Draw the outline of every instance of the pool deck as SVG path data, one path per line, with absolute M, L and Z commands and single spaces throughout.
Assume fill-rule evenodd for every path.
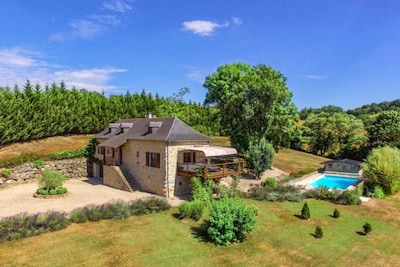
M 322 176 L 325 174 L 319 172 L 315 172 L 313 173 L 312 173 L 296 179 L 290 182 L 290 184 L 296 186 L 300 187 L 304 187 L 308 189 L 309 189 L 313 188 L 307 185 L 317 180 Z

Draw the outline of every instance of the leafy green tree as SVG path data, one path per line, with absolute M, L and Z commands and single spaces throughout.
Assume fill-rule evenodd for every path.
M 312 113 L 307 118 L 303 126 L 304 128 L 304 137 L 309 146 L 312 153 L 323 155 L 326 153 L 331 153 L 340 155 L 347 151 L 358 148 L 366 143 L 367 139 L 362 121 L 351 115 L 340 112 L 332 113 L 322 112 L 316 115 Z
M 274 146 L 275 150 L 282 146 L 287 148 L 296 134 L 293 122 L 298 120 L 297 109 L 291 101 L 292 94 L 288 89 L 286 83 L 286 76 L 268 66 L 262 64 L 253 66 L 241 63 L 237 63 L 220 66 L 215 73 L 206 77 L 204 86 L 208 91 L 206 95 L 205 104 L 210 105 L 214 105 L 219 109 L 221 117 L 221 125 L 226 133 L 230 138 L 232 146 L 236 147 L 241 152 L 246 152 L 249 148 L 250 140 L 258 144 L 263 137 Z
M 372 147 L 390 146 L 400 148 L 400 111 L 391 110 L 385 111 L 379 114 L 374 123 L 368 128 L 369 140 Z
M 363 164 L 363 168 L 364 174 L 374 186 L 380 186 L 384 191 L 386 195 L 392 195 L 400 191 L 400 150 L 396 148 L 385 146 L 386 147 L 377 148 L 373 149 L 366 159 Z
M 57 189 L 55 188 L 61 187 L 66 180 L 66 177 L 59 172 L 55 170 L 54 170 L 47 169 L 43 171 L 42 175 L 39 179 L 39 186 L 48 190 Z
M 274 149 L 271 144 L 266 141 L 264 137 L 258 143 L 254 143 L 250 140 L 249 148 L 246 154 L 246 159 L 249 169 L 253 170 L 255 175 L 256 179 L 259 179 L 264 171 L 271 168 L 272 166 L 274 155 Z

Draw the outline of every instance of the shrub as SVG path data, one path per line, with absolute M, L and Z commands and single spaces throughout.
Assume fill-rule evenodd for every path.
M 115 219 L 122 219 L 130 217 L 131 213 L 128 205 L 122 201 L 118 200 L 111 203 L 110 202 L 110 207 L 112 211 L 112 218 Z
M 333 213 L 333 217 L 335 218 L 339 218 L 340 217 L 340 213 L 338 209 L 336 207 Z
M 363 229 L 366 236 L 370 231 L 371 233 L 372 229 L 371 223 L 370 225 L 367 221 L 363 226 Z
M 209 238 L 212 242 L 218 245 L 227 245 L 233 242 L 243 242 L 245 239 L 245 234 L 255 229 L 255 215 L 254 209 L 237 200 L 228 199 L 217 201 L 212 201 L 210 208 L 209 220 L 205 222 L 203 226 L 205 228 Z
M 88 219 L 87 215 L 84 209 L 83 209 L 80 208 L 73 211 L 70 216 L 71 221 L 75 223 L 83 223 L 87 221 Z
M 85 211 L 88 220 L 93 221 L 98 221 L 102 219 L 103 217 L 103 215 L 100 206 L 91 205 L 84 207 L 84 213 Z
M 350 205 L 356 205 L 361 203 L 361 202 L 358 195 L 356 191 L 352 190 L 353 191 L 348 190 L 344 190 L 346 191 L 343 191 L 339 198 L 335 201 L 334 202 L 339 204 Z
M 212 181 L 210 180 L 206 180 L 202 181 L 202 179 L 198 177 L 193 177 L 192 180 L 191 184 L 192 188 L 192 198 L 195 200 L 200 200 L 204 205 L 209 207 L 212 199 Z
M 52 189 L 56 189 L 58 187 L 62 186 L 66 179 L 66 177 L 59 172 L 55 170 L 45 169 L 47 170 L 43 171 L 42 175 L 39 180 L 39 186 L 47 188 L 48 190 Z
M 130 214 L 136 216 L 140 216 L 146 214 L 146 204 L 142 201 L 144 200 L 132 200 L 128 205 L 129 211 L 130 209 Z M 103 213 L 105 212 L 104 210 Z
M 314 234 L 316 238 L 322 238 L 323 236 L 323 231 L 321 227 L 319 226 L 317 226 L 315 230 L 315 234 Z
M 68 226 L 70 222 L 67 218 L 65 213 L 50 211 L 45 213 L 40 214 L 28 215 L 24 213 L 2 219 L 0 222 L 0 242 L 3 242 L 7 240 L 13 240 L 27 237 L 41 234 L 50 231 L 54 231 L 62 229 Z
M 36 190 L 37 194 L 42 195 L 48 195 L 49 193 L 49 191 L 45 188 L 40 188 Z
M 198 200 L 192 200 L 194 201 L 187 202 L 183 202 L 179 207 L 180 217 L 181 219 L 186 218 L 190 218 L 195 220 L 196 221 L 200 220 L 203 214 L 203 212 L 204 206 L 202 202 Z
M 59 187 L 55 190 L 57 190 L 57 194 L 64 194 L 68 192 L 67 188 L 63 187 Z
M 11 176 L 11 170 L 7 169 L 3 169 L 5 170 L 2 170 L 0 174 L 1 174 L 1 176 L 7 179 L 9 179 Z
M 369 180 L 372 184 L 381 186 L 385 194 L 391 195 L 396 193 L 400 191 L 400 149 L 387 146 L 374 149 L 370 153 L 363 164 L 364 174 Z
M 49 195 L 57 195 L 57 190 L 55 189 L 50 189 L 49 191 Z
M 304 200 L 304 197 L 301 195 L 303 194 L 297 193 L 288 192 L 283 194 L 283 201 L 298 202 L 300 202 Z
M 264 182 L 261 183 L 263 184 L 261 184 L 263 188 L 273 188 L 277 186 L 277 182 L 275 178 L 266 178 Z
M 310 217 L 310 212 L 307 202 L 305 202 L 301 211 L 301 217 L 306 220 L 308 220 Z
M 41 167 L 43 165 L 44 161 L 42 159 L 38 159 L 34 161 L 33 162 L 34 166 L 37 168 Z
M 374 197 L 378 199 L 382 199 L 385 198 L 385 194 L 381 186 L 377 185 L 376 187 L 375 185 L 374 192 Z
M 145 213 L 157 213 L 161 211 L 166 210 L 170 208 L 170 206 L 166 200 L 162 198 L 156 197 L 151 197 L 144 200 L 143 203 L 145 207 Z

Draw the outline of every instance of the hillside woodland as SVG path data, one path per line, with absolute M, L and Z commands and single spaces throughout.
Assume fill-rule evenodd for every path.
M 101 93 L 75 88 L 67 89 L 64 83 L 47 85 L 43 87 L 39 84 L 33 85 L 28 80 L 23 87 L 0 87 L 0 147 L 21 141 L 34 140 L 55 136 L 77 134 L 92 134 L 100 131 L 110 122 L 123 118 L 144 117 L 148 111 L 159 117 L 177 116 L 189 125 L 204 134 L 211 136 L 223 136 L 232 131 L 222 124 L 222 117 L 221 112 L 217 107 L 203 104 L 183 101 L 183 96 L 190 91 L 185 87 L 171 97 L 162 97 L 143 91 L 139 93 L 107 96 Z M 318 109 L 306 108 L 297 113 L 290 112 L 294 122 L 299 115 L 302 121 L 294 123 L 296 128 L 289 143 L 291 148 L 333 158 L 345 158 L 364 159 L 373 148 L 387 145 L 400 148 L 400 100 L 367 105 L 351 110 L 345 111 L 341 108 L 336 106 L 328 106 Z

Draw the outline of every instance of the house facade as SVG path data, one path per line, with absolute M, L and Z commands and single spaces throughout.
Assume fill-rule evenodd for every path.
M 94 136 L 98 142 L 95 156 L 99 159 L 101 163 L 93 163 L 93 177 L 102 178 L 104 184 L 130 192 L 136 188 L 162 196 L 171 197 L 190 192 L 191 177 L 198 176 L 214 179 L 229 175 L 243 172 L 244 162 L 236 158 L 238 152 L 233 148 L 210 146 L 211 139 L 195 130 L 177 118 L 157 118 L 149 114 L 144 118 L 124 119 L 110 124 L 101 132 Z
M 362 170 L 361 161 L 358 161 L 350 159 L 339 159 L 337 160 L 332 160 L 324 162 L 324 171 L 327 173 L 345 173 L 347 174 L 361 176 L 362 174 Z

